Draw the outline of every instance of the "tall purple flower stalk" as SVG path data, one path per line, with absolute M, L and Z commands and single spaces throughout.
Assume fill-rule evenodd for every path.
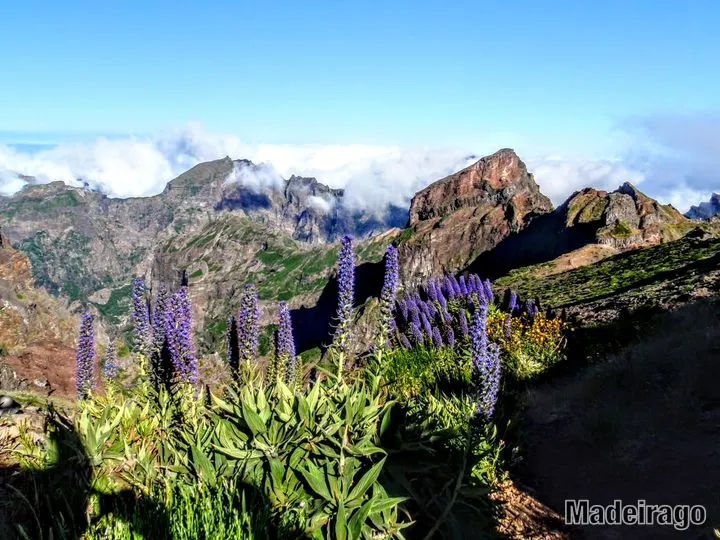
M 84 399 L 94 387 L 94 381 L 93 372 L 95 356 L 94 331 L 93 324 L 94 317 L 88 313 L 82 314 L 76 356 L 76 385 L 77 395 L 79 399 Z
M 398 253 L 396 247 L 392 245 L 388 245 L 386 249 L 385 258 L 385 271 L 383 287 L 381 293 L 381 300 L 382 334 L 381 338 L 385 343 L 390 344 L 395 328 L 395 320 L 393 314 L 393 308 L 395 304 L 399 285 L 399 272 Z
M 103 375 L 106 380 L 113 380 L 117 377 L 118 371 L 117 354 L 114 340 L 111 339 L 106 349 L 103 364 Z
M 170 297 L 167 289 L 163 287 L 158 292 L 156 296 L 152 315 L 153 343 L 155 349 L 159 352 L 163 347 L 166 337 L 166 321 Z
M 505 317 L 504 324 L 504 335 L 505 339 L 509 340 L 511 338 L 512 332 L 512 315 L 511 313 L 507 313 Z
M 197 359 L 195 355 L 192 334 L 192 308 L 186 285 L 181 287 L 170 297 L 170 308 L 167 313 L 166 319 L 167 325 L 171 331 L 168 340 L 174 374 L 178 381 L 194 384 L 197 382 Z
M 508 306 L 508 310 L 511 314 L 517 309 L 518 305 L 518 300 L 517 295 L 514 290 L 510 290 L 509 297 Z
M 149 354 L 152 348 L 152 331 L 150 325 L 150 316 L 148 300 L 146 296 L 145 282 L 143 277 L 133 279 L 132 288 L 133 318 L 135 350 L 143 354 Z
M 245 284 L 243 291 L 240 309 L 237 316 L 239 360 L 249 363 L 256 359 L 259 343 L 259 337 L 260 327 L 259 323 L 260 313 L 256 287 L 251 284 Z
M 491 283 L 489 279 L 487 279 L 483 282 L 483 286 L 484 294 L 489 304 L 494 302 L 494 295 Z
M 500 378 L 500 348 L 495 344 L 488 344 L 486 323 L 487 319 L 487 306 L 482 305 L 472 313 L 471 338 L 471 357 L 476 390 L 476 414 L 486 421 L 490 420 L 493 414 L 498 394 Z
M 344 353 L 347 349 L 351 337 L 350 328 L 352 321 L 354 297 L 354 277 L 355 257 L 352 243 L 352 239 L 349 235 L 345 235 L 341 241 L 341 246 L 338 259 L 338 292 L 337 325 L 333 341 L 333 344 L 340 353 Z
M 290 311 L 286 301 L 279 302 L 278 323 L 276 360 L 277 364 L 276 369 L 277 373 L 280 374 L 286 371 L 286 380 L 291 382 L 294 378 L 296 352 L 293 334 Z

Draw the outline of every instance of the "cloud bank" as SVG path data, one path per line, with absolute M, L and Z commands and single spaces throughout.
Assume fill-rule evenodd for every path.
M 494 149 L 440 148 L 408 148 L 374 145 L 315 145 L 247 144 L 234 135 L 209 132 L 194 124 L 178 130 L 171 130 L 149 137 L 101 138 L 89 143 L 62 144 L 33 152 L 0 145 L 0 194 L 11 195 L 27 183 L 17 175 L 35 176 L 38 182 L 61 180 L 70 185 L 81 185 L 85 182 L 113 197 L 149 196 L 161 192 L 168 181 L 198 163 L 228 156 L 234 159 L 249 159 L 259 166 L 252 172 L 239 167 L 230 179 L 255 188 L 278 185 L 291 175 L 312 176 L 332 187 L 345 189 L 348 205 L 378 211 L 391 204 L 405 207 L 414 193 L 431 182 L 465 167 L 477 159 L 474 155 L 486 155 L 504 146 L 500 140 Z M 583 159 L 571 157 L 521 155 L 543 191 L 557 205 L 575 191 L 589 186 L 610 190 L 629 180 L 652 196 L 686 210 L 690 205 L 709 198 L 711 192 L 720 190 L 720 115 L 663 116 L 629 119 L 621 127 L 629 142 L 613 159 Z M 325 209 L 324 201 L 315 201 L 318 210 Z

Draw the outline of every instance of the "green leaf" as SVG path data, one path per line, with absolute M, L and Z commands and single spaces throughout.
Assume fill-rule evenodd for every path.
M 309 464 L 310 469 L 299 468 L 298 470 L 310 486 L 315 492 L 326 500 L 332 502 L 333 499 L 325 482 L 325 477 L 322 472 L 312 464 Z
M 244 402 L 242 404 L 243 417 L 254 436 L 264 433 L 266 428 L 260 416 L 255 412 Z
M 382 418 L 379 433 L 381 437 L 387 431 L 391 424 L 392 418 L 392 414 L 393 408 L 391 404 L 387 404 L 390 405 L 386 407 Z
M 342 501 L 340 501 L 338 507 L 336 516 L 335 529 L 335 538 L 338 540 L 347 540 L 347 526 L 345 509 L 344 505 Z
M 362 527 L 371 511 L 373 502 L 372 500 L 362 505 L 349 521 L 348 526 L 351 538 L 360 538 L 362 531 Z
M 383 468 L 386 458 L 384 458 L 376 464 L 363 476 L 350 493 L 348 501 L 360 500 L 368 489 L 376 482 Z

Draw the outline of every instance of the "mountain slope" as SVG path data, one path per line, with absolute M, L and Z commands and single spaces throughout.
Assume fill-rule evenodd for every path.
M 76 319 L 60 301 L 51 297 L 45 290 L 34 288 L 30 261 L 24 254 L 9 247 L 9 241 L 0 233 L 0 388 L 6 386 L 11 387 L 22 384 L 21 379 L 38 380 L 41 385 L 43 379 L 47 379 L 51 387 L 63 393 L 72 392 Z M 3 363 L 11 369 L 2 368 Z M 13 376 L 14 371 L 19 379 Z

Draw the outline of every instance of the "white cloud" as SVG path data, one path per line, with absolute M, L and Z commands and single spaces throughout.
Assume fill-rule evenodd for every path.
M 312 195 L 307 198 L 307 202 L 310 207 L 321 213 L 326 214 L 331 210 L 333 205 L 332 201 L 326 199 L 322 197 Z
M 527 160 L 528 169 L 534 174 L 542 192 L 550 198 L 556 206 L 562 203 L 569 195 L 578 190 L 588 187 L 611 191 L 628 180 L 640 188 L 646 176 L 640 171 L 629 168 L 621 162 L 609 159 L 599 160 L 574 160 L 555 156 L 548 158 Z
M 230 179 L 255 187 L 276 185 L 292 175 L 311 176 L 334 188 L 345 188 L 347 204 L 379 211 L 390 203 L 405 207 L 414 193 L 431 182 L 469 165 L 477 158 L 467 159 L 473 152 L 460 148 L 406 148 L 377 145 L 327 145 L 247 144 L 234 135 L 208 132 L 196 123 L 180 129 L 169 130 L 151 137 L 101 138 L 89 143 L 63 144 L 31 153 L 0 145 L 0 194 L 13 194 L 25 185 L 16 174 L 34 175 L 41 182 L 60 180 L 72 185 L 81 185 L 84 180 L 111 196 L 121 197 L 154 195 L 162 191 L 168 181 L 198 163 L 228 156 L 234 159 L 248 159 L 259 165 L 254 171 L 236 170 Z M 708 198 L 711 191 L 720 191 L 720 116 L 662 117 L 630 120 L 622 126 L 628 142 L 619 159 L 586 159 L 521 155 L 543 191 L 557 205 L 573 192 L 589 186 L 612 191 L 625 181 L 633 182 L 650 195 L 685 210 L 691 205 Z M 506 146 L 499 139 L 496 148 Z
M 248 187 L 256 191 L 260 191 L 266 188 L 282 188 L 283 184 L 283 179 L 279 172 L 269 163 L 256 164 L 253 168 L 236 164 L 228 178 L 225 180 L 225 184 L 238 183 Z

